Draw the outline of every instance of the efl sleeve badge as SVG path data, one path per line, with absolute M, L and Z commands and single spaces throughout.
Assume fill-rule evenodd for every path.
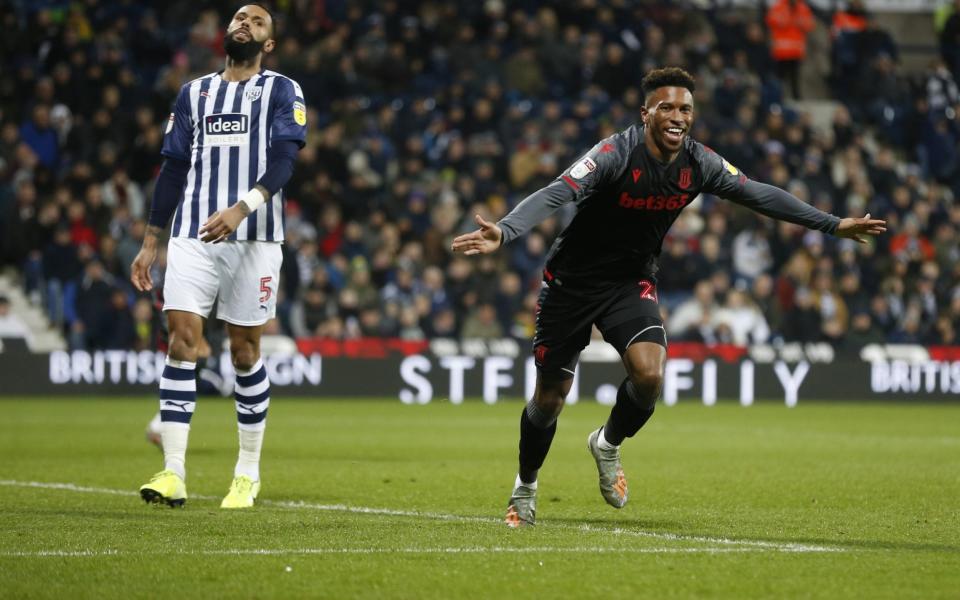
M 296 100 L 293 104 L 293 114 L 294 120 L 298 125 L 302 126 L 306 126 L 306 111 L 305 107 L 303 103 Z

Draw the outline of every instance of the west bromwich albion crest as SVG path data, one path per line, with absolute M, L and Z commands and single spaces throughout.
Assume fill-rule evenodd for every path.
M 253 88 L 249 89 L 245 92 L 245 98 L 251 102 L 254 102 L 260 99 L 262 92 L 262 86 L 254 86 Z

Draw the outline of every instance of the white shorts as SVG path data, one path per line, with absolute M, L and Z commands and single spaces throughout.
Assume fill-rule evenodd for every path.
M 166 273 L 164 283 L 164 311 L 179 310 L 194 313 L 206 318 L 210 315 L 213 304 L 217 298 L 217 317 L 229 323 L 242 326 L 262 325 L 275 316 L 278 282 L 282 258 L 280 243 L 260 241 L 227 241 L 216 244 L 203 242 L 194 238 L 171 238 L 168 245 Z

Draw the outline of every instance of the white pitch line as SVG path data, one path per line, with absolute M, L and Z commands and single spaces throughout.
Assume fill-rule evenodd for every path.
M 543 527 L 648 538 L 678 542 L 689 542 L 758 548 L 775 551 L 804 553 L 823 552 L 844 552 L 844 548 L 827 546 L 751 539 L 738 539 L 657 532 L 616 527 L 609 528 L 584 524 L 576 525 L 561 523 L 548 523 Z M 282 508 L 315 510 L 320 511 L 405 517 L 458 522 L 489 523 L 502 523 L 501 519 L 486 517 L 466 516 L 453 514 L 355 506 L 340 504 L 319 504 L 300 501 L 260 500 L 257 504 Z M 70 483 L 43 482 L 8 480 L 0 480 L 0 486 L 48 489 L 85 493 L 94 493 L 127 496 L 135 496 L 136 492 L 106 488 L 83 486 Z M 201 500 L 218 500 L 218 497 L 198 495 L 194 495 L 190 498 Z
M 620 527 L 610 528 L 584 524 L 580 525 L 573 525 L 561 523 L 548 523 L 549 527 L 597 533 L 612 533 L 616 535 L 622 535 L 681 542 L 691 542 L 745 546 L 788 552 L 833 552 L 844 551 L 840 548 L 792 543 L 783 543 L 764 540 L 736 539 L 667 533 L 628 529 Z M 379 508 L 360 507 L 338 504 L 330 505 L 309 503 L 301 501 L 280 501 L 264 500 L 257 503 L 267 506 L 274 506 L 282 508 L 296 508 L 389 516 L 398 516 L 460 522 L 493 523 L 501 523 L 502 519 L 487 517 L 465 516 L 451 514 Z
M 759 548 L 712 547 L 696 548 L 657 547 L 639 548 L 605 547 L 600 546 L 578 547 L 478 547 L 444 547 L 362 548 L 304 548 L 205 550 L 167 550 L 152 552 L 147 551 L 91 550 L 70 551 L 54 550 L 0 552 L 0 558 L 90 557 L 115 556 L 137 556 L 170 555 L 193 556 L 205 555 L 214 556 L 234 556 L 341 555 L 407 554 L 569 554 L 597 553 L 666 554 L 708 554 L 741 553 L 763 551 Z

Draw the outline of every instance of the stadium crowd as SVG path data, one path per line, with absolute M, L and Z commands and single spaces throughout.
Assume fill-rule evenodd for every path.
M 959 42 L 943 34 L 943 55 L 924 73 L 904 73 L 898 65 L 897 45 L 855 1 L 839 13 L 817 16 L 833 33 L 831 89 L 840 102 L 829 131 L 815 128 L 809 115 L 788 108 L 762 13 L 752 10 L 689 10 L 685 3 L 619 0 L 450 2 L 281 0 L 275 3 L 280 39 L 266 66 L 300 81 L 307 99 L 310 135 L 285 194 L 288 200 L 282 290 L 274 331 L 297 337 L 530 337 L 544 254 L 570 213 L 563 211 L 496 255 L 470 259 L 451 255 L 450 237 L 472 228 L 474 212 L 496 220 L 531 192 L 546 184 L 598 140 L 637 121 L 642 100 L 638 83 L 648 68 L 681 65 L 697 76 L 695 137 L 755 179 L 773 183 L 830 213 L 885 218 L 890 233 L 864 246 L 759 217 L 708 195 L 683 212 L 664 245 L 658 284 L 670 339 L 714 342 L 825 341 L 854 352 L 867 342 L 955 344 L 960 320 L 960 203 Z M 159 321 L 155 298 L 135 294 L 128 282 L 130 263 L 138 250 L 161 156 L 162 124 L 182 83 L 223 67 L 222 35 L 236 1 L 198 12 L 197 3 L 180 0 L 148 5 L 124 0 L 0 2 L 5 34 L 0 45 L 0 265 L 15 267 L 27 293 L 76 348 L 152 348 Z M 153 279 L 162 286 L 163 256 Z

